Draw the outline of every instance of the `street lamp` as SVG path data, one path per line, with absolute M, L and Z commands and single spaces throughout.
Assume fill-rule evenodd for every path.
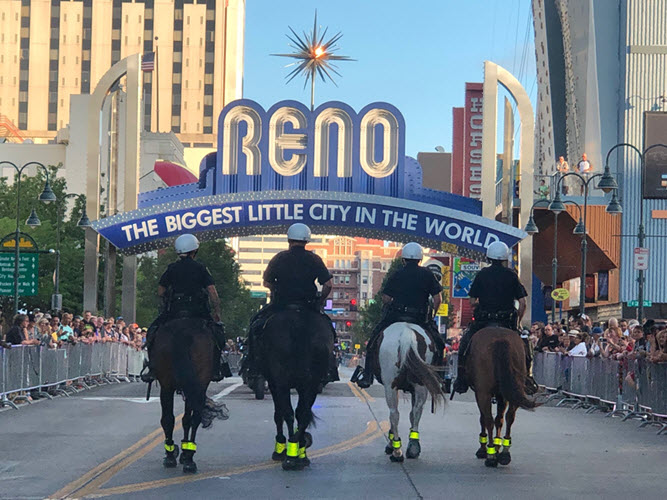
M 14 251 L 15 260 L 14 267 L 14 313 L 18 314 L 19 294 L 19 270 L 20 248 L 19 244 L 20 238 L 20 190 L 21 178 L 24 170 L 28 167 L 34 165 L 42 169 L 46 177 L 46 181 L 42 193 L 38 196 L 38 200 L 45 203 L 56 201 L 56 197 L 50 186 L 48 170 L 42 163 L 32 161 L 27 163 L 20 167 L 9 161 L 0 161 L 0 166 L 5 165 L 9 165 L 14 168 L 17 173 L 17 184 L 16 189 L 17 193 L 16 226 L 15 232 Z M 41 224 L 33 207 L 29 218 L 25 223 L 33 227 Z
M 72 197 L 83 198 L 84 201 L 82 214 L 77 224 L 77 226 L 82 228 L 91 227 L 91 222 L 87 215 L 85 204 L 85 196 L 81 194 L 70 193 L 65 195 L 57 206 L 56 237 L 56 261 L 55 278 L 54 293 L 52 297 L 52 309 L 59 310 L 62 308 L 62 298 L 59 291 L 60 277 L 60 264 L 61 248 L 60 225 L 61 215 L 64 217 L 64 210 L 61 214 L 61 209 L 64 208 L 66 200 Z
M 585 285 L 586 269 L 587 247 L 587 232 L 586 225 L 589 188 L 594 179 L 601 178 L 597 187 L 605 192 L 607 192 L 618 187 L 615 180 L 611 175 L 608 168 L 605 168 L 604 174 L 595 174 L 589 177 L 585 177 L 577 172 L 568 172 L 559 177 L 556 186 L 556 195 L 548 208 L 555 213 L 561 213 L 565 208 L 560 196 L 560 184 L 565 177 L 572 176 L 576 177 L 581 183 L 584 188 L 584 198 L 583 221 L 580 217 L 581 228 L 576 228 L 582 234 L 581 251 L 580 301 L 580 314 L 585 314 Z M 613 215 L 622 213 L 622 209 L 614 193 L 613 197 L 606 209 L 607 212 Z
M 631 144 L 627 143 L 619 143 L 614 146 L 608 151 L 605 161 L 605 173 L 609 172 L 609 160 L 612 152 L 618 148 L 623 147 L 628 147 L 635 151 L 640 157 L 640 194 L 639 198 L 640 208 L 640 215 L 637 236 L 639 248 L 643 248 L 645 243 L 646 236 L 644 222 L 644 198 L 643 196 L 645 168 L 645 160 L 647 152 L 652 149 L 660 147 L 667 148 L 667 144 L 654 144 L 645 149 L 642 153 L 638 148 Z M 639 323 L 643 324 L 644 308 L 644 269 L 638 270 L 638 310 L 637 314 Z M 615 192 L 607 209 L 610 214 L 615 212 L 610 212 L 610 208 L 616 210 L 620 208 Z
M 556 196 L 560 205 L 556 205 L 557 209 L 562 204 L 563 210 L 552 211 L 551 207 L 555 200 L 543 199 L 535 201 L 531 207 L 528 222 L 524 230 L 531 235 L 539 233 L 539 229 L 535 223 L 533 216 L 534 208 L 540 204 L 548 203 L 548 208 L 554 213 L 554 246 L 552 262 L 552 291 L 556 289 L 557 285 L 557 275 L 558 261 L 557 257 L 558 239 L 558 215 L 565 209 L 564 203 L 569 203 L 577 206 L 579 213 L 579 220 L 572 233 L 577 235 L 584 234 L 585 230 L 582 220 L 581 206 L 576 202 L 569 200 L 562 202 L 557 192 Z M 556 299 L 552 297 L 552 323 L 555 323 L 556 305 Z

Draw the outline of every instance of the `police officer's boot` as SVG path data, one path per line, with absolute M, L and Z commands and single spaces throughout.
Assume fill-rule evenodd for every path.
M 467 357 L 467 352 L 470 342 L 472 336 L 470 327 L 463 335 L 460 341 L 458 355 L 457 376 L 453 386 L 453 391 L 461 394 L 466 393 L 469 387 L 466 375 L 465 364 Z
M 330 354 L 329 359 L 328 382 L 332 382 L 339 381 L 340 377 L 338 371 L 338 364 L 335 355 L 332 350 Z
M 146 337 L 145 348 L 147 352 L 148 358 L 144 358 L 144 364 L 140 374 L 140 378 L 143 382 L 148 383 L 155 381 L 155 376 L 153 372 L 153 368 L 151 364 L 151 354 L 152 346 L 155 340 L 157 330 L 159 326 L 158 317 L 150 326 L 147 331 Z
M 525 390 L 527 395 L 532 395 L 538 392 L 539 388 L 538 384 L 534 379 L 532 375 L 532 348 L 529 340 L 526 336 L 526 338 L 522 335 L 522 340 L 524 344 L 525 352 L 525 359 L 527 372 L 525 384 Z
M 211 325 L 211 329 L 216 343 L 216 361 L 213 374 L 211 380 L 215 382 L 223 380 L 226 377 L 231 377 L 232 375 L 228 362 L 222 358 L 222 353 L 226 340 L 224 332 L 224 326 L 222 322 L 216 322 Z

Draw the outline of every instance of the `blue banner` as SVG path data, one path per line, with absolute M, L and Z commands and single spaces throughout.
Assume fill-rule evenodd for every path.
M 253 234 L 284 233 L 287 227 L 296 222 L 303 222 L 320 234 L 347 234 L 401 241 L 420 241 L 426 244 L 445 242 L 483 253 L 490 243 L 500 240 L 512 246 L 525 236 L 523 231 L 480 216 L 422 203 L 371 195 L 362 195 L 351 193 L 299 193 L 284 192 L 251 193 L 212 196 L 149 207 L 95 221 L 94 228 L 124 253 L 138 253 L 165 246 L 166 241 L 185 233 L 204 233 L 209 238 L 214 238 Z

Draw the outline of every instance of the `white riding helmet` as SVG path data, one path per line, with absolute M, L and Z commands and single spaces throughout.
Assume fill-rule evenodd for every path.
M 184 255 L 190 252 L 197 250 L 199 247 L 199 241 L 194 235 L 190 234 L 183 234 L 177 238 L 174 245 L 176 252 L 180 255 Z
M 288 228 L 287 235 L 288 240 L 309 242 L 311 238 L 311 232 L 310 228 L 306 225 L 302 223 L 295 223 Z
M 423 257 L 423 251 L 422 246 L 415 242 L 410 242 L 403 247 L 401 252 L 401 256 L 403 259 L 416 260 L 421 260 Z
M 490 244 L 487 250 L 486 254 L 487 258 L 494 260 L 505 261 L 509 259 L 509 249 L 505 242 L 497 241 Z

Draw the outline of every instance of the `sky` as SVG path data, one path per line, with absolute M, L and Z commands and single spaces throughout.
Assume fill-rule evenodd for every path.
M 524 86 L 534 102 L 537 91 L 535 72 L 534 41 L 530 0 L 282 0 L 246 0 L 244 97 L 259 102 L 266 109 L 280 100 L 293 99 L 310 105 L 310 86 L 304 89 L 303 79 L 297 78 L 286 85 L 287 65 L 291 60 L 269 54 L 293 52 L 286 37 L 289 25 L 298 33 L 311 31 L 316 9 L 319 27 L 329 27 L 329 34 L 342 33 L 337 54 L 352 56 L 356 61 L 339 63 L 338 69 L 342 76 L 336 78 L 337 85 L 319 80 L 316 84 L 315 105 L 332 100 L 345 102 L 357 110 L 372 102 L 384 101 L 394 105 L 404 114 L 406 125 L 406 154 L 415 157 L 419 151 L 433 152 L 438 145 L 451 152 L 452 108 L 463 105 L 465 83 L 483 81 L 483 61 L 491 60 L 511 71 Z

